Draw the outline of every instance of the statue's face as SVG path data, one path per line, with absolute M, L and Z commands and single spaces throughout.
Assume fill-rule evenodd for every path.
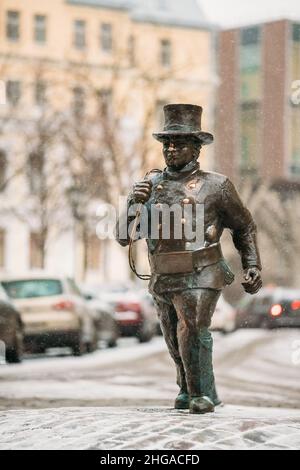
M 167 140 L 163 142 L 163 153 L 165 161 L 167 166 L 173 169 L 180 169 L 182 168 L 193 160 L 197 154 L 194 142 L 187 139 L 176 137 L 171 137 Z

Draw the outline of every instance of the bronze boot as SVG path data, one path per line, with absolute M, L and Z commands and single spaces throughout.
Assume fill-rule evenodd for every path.
M 174 408 L 177 409 L 189 409 L 190 402 L 190 398 L 187 392 L 181 391 L 181 389 L 178 395 L 175 400 Z
M 191 397 L 189 409 L 190 409 L 190 413 L 195 414 L 203 414 L 207 413 L 214 412 L 214 404 L 210 398 L 206 396 L 202 396 L 198 397 Z
M 201 394 L 204 396 L 209 397 L 216 407 L 222 404 L 222 403 L 218 396 L 216 389 L 213 367 L 212 359 L 213 341 L 212 336 L 210 332 L 207 328 L 203 328 L 200 333 L 200 371 L 200 380 Z

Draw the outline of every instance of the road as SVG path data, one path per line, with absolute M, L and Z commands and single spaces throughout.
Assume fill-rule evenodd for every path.
M 109 445 L 115 448 L 172 448 L 211 448 L 215 446 L 222 448 L 237 446 L 241 448 L 265 447 L 286 448 L 300 448 L 300 372 L 299 349 L 300 331 L 295 329 L 274 331 L 254 330 L 241 330 L 227 336 L 215 334 L 215 368 L 219 393 L 226 406 L 213 415 L 201 417 L 201 430 L 197 424 L 200 418 L 172 410 L 173 401 L 177 393 L 174 368 L 167 353 L 163 339 L 158 337 L 150 343 L 141 345 L 132 340 L 122 340 L 120 346 L 113 350 L 100 350 L 93 354 L 79 358 L 67 357 L 42 357 L 28 358 L 22 365 L 0 366 L 0 448 L 29 448 L 37 444 L 27 435 L 31 425 L 41 437 L 46 431 L 44 443 L 37 441 L 42 448 L 61 448 L 104 448 Z M 76 422 L 87 426 L 91 433 L 78 434 Z M 141 436 L 133 431 L 142 426 L 146 427 Z M 164 416 L 163 424 L 159 431 L 158 416 Z M 67 438 L 69 432 L 75 432 L 74 437 Z M 60 434 L 65 437 L 58 443 L 57 439 Z M 98 426 L 97 422 L 101 423 L 101 439 Z M 7 428 L 11 432 L 7 438 Z M 56 408 L 61 408 L 59 415 Z M 179 437 L 185 435 L 184 441 Z M 115 435 L 112 429 L 118 430 Z

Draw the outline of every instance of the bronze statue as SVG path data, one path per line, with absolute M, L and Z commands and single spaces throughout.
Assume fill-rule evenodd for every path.
M 133 205 L 142 204 L 147 209 L 150 220 L 153 215 L 150 208 L 176 204 L 184 209 L 185 205 L 192 205 L 191 218 L 181 217 L 181 224 L 193 226 L 197 223 L 196 205 L 204 208 L 203 225 L 204 239 L 199 247 L 199 240 L 174 237 L 174 226 L 169 237 L 162 236 L 162 224 L 159 224 L 159 237 L 144 236 L 147 240 L 151 273 L 149 288 L 157 305 L 162 329 L 170 354 L 174 361 L 177 369 L 177 380 L 180 390 L 175 402 L 175 409 L 189 409 L 191 413 L 202 413 L 213 412 L 216 406 L 221 403 L 216 392 L 212 361 L 213 340 L 209 329 L 215 308 L 223 288 L 233 282 L 234 276 L 223 257 L 220 242 L 220 238 L 225 228 L 231 231 L 233 242 L 241 257 L 245 281 L 243 285 L 246 293 L 256 294 L 262 286 L 260 257 L 256 237 L 256 227 L 251 215 L 242 202 L 234 186 L 227 177 L 216 173 L 201 171 L 198 161 L 201 146 L 213 143 L 213 136 L 201 130 L 202 107 L 185 104 L 171 104 L 164 107 L 165 125 L 164 130 L 152 135 L 163 144 L 163 154 L 167 167 L 162 171 L 150 172 L 147 179 L 135 184 L 128 198 L 127 213 L 120 217 L 117 226 L 117 240 L 123 246 L 129 245 L 133 239 L 129 229 L 135 217 L 130 210 Z M 124 227 L 127 229 L 125 237 L 119 235 Z

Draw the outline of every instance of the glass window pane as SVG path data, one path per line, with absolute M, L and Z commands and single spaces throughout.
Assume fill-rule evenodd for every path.
M 260 143 L 260 136 L 259 131 L 260 127 L 259 118 L 259 105 L 255 104 L 251 106 L 242 106 L 241 109 L 241 168 L 242 172 L 252 173 L 257 171 L 257 167 Z
M 293 41 L 298 42 L 300 42 L 300 24 L 294 24 L 293 27 Z
M 291 117 L 292 121 L 291 132 L 291 172 L 295 174 L 300 174 L 300 130 L 299 132 L 300 126 L 300 106 L 296 106 L 291 109 L 292 116 Z
M 167 67 L 171 65 L 171 61 L 172 49 L 171 42 L 168 40 L 162 40 L 161 43 L 161 63 L 163 66 L 167 66 Z
M 86 45 L 86 22 L 82 20 L 75 20 L 74 25 L 74 46 L 77 48 L 81 49 L 85 47 Z
M 35 41 L 39 43 L 43 43 L 46 42 L 46 16 L 42 15 L 35 15 L 34 22 L 34 37 Z
M 241 44 L 244 46 L 254 44 L 258 44 L 260 41 L 260 28 L 258 27 L 253 27 L 249 28 L 246 28 L 241 31 Z
M 61 295 L 63 292 L 61 281 L 54 279 L 31 279 L 29 280 L 23 280 L 3 282 L 2 284 L 7 293 L 10 297 L 14 299 L 33 298 L 53 296 Z
M 20 100 L 21 96 L 21 83 L 18 81 L 13 81 L 9 80 L 7 83 L 6 90 L 6 95 L 8 103 L 12 105 L 17 105 Z
M 101 25 L 101 47 L 104 51 L 108 52 L 112 51 L 113 44 L 112 33 L 112 28 L 111 24 L 102 23 L 104 24 Z
M 260 38 L 260 32 L 259 28 L 250 28 L 241 32 L 240 63 L 240 98 L 242 102 L 251 102 L 260 100 L 262 96 L 262 50 Z
M 6 34 L 7 38 L 14 41 L 19 39 L 20 35 L 20 16 L 19 12 L 15 11 L 8 11 L 7 13 L 6 26 Z

